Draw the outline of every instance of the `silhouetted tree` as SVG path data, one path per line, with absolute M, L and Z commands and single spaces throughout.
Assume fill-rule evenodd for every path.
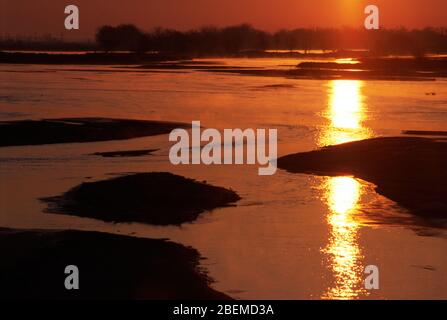
M 113 27 L 109 26 L 105 26 L 101 27 L 96 34 L 96 40 L 101 49 L 102 49 L 107 52 L 109 52 L 116 49 L 119 45 L 119 41 L 120 41 L 117 36 L 116 29 Z
M 123 50 L 141 53 L 146 51 L 148 47 L 147 35 L 146 35 L 136 27 L 130 24 L 126 24 L 115 27 L 107 26 L 101 27 L 98 31 L 96 35 L 96 39 L 98 43 L 102 49 L 108 52 L 114 50 Z

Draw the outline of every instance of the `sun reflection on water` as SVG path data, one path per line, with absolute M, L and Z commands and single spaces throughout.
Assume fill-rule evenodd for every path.
M 323 253 L 327 255 L 334 278 L 334 285 L 329 288 L 322 298 L 335 299 L 356 299 L 361 292 L 362 274 L 362 260 L 363 256 L 358 241 L 358 233 L 359 225 L 355 220 L 355 212 L 358 208 L 358 204 L 362 190 L 361 185 L 358 181 L 350 177 L 336 177 L 327 179 L 326 192 L 326 200 L 330 209 L 330 212 L 327 218 L 331 231 L 328 245 L 323 249 Z
M 355 299 L 365 293 L 363 287 L 363 253 L 358 241 L 358 231 L 360 226 L 355 217 L 360 205 L 359 202 L 363 192 L 361 183 L 352 177 L 332 177 L 326 179 L 322 186 L 325 192 L 324 198 L 329 208 L 327 219 L 330 230 L 329 243 L 322 251 L 326 255 L 334 279 L 333 284 L 323 295 L 323 299 Z M 364 100 L 362 94 L 363 82 L 351 80 L 335 80 L 330 83 L 328 107 L 325 114 L 329 121 L 319 138 L 319 146 L 339 144 L 367 138 L 372 135 L 370 130 L 364 126 L 365 114 Z
M 366 112 L 364 102 L 364 98 L 362 94 L 363 82 L 356 80 L 335 80 L 330 83 L 328 108 L 323 115 L 328 119 L 329 123 L 322 131 L 318 142 L 320 146 L 334 145 L 367 138 L 371 136 L 371 131 L 362 124 L 366 116 Z

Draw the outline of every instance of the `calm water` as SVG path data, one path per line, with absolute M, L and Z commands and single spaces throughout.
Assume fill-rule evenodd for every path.
M 170 146 L 167 135 L 123 141 L 43 146 L 0 148 L 0 227 L 24 228 L 96 230 L 154 238 L 165 238 L 198 249 L 206 259 L 201 264 L 216 281 L 214 287 L 236 298 L 257 299 L 447 298 L 447 236 L 443 231 L 417 227 L 409 222 L 409 215 L 392 202 L 376 194 L 373 185 L 350 177 L 319 177 L 286 173 L 280 170 L 274 177 L 257 176 L 257 166 L 170 166 L 167 156 Z M 72 117 L 89 116 L 168 120 L 188 122 L 199 119 L 204 127 L 229 128 L 279 128 L 279 155 L 315 149 L 320 146 L 385 135 L 398 135 L 403 130 L 447 130 L 447 81 L 425 82 L 345 81 L 303 80 L 233 75 L 192 71 L 144 72 L 100 66 L 38 66 L 0 65 L 0 120 L 54 117 Z M 236 190 L 243 198 L 236 207 L 220 209 L 205 214 L 196 222 L 178 227 L 156 227 L 140 224 L 111 224 L 89 219 L 43 213 L 44 207 L 37 198 L 59 194 L 82 182 L 103 179 L 120 172 L 168 171 Z M 110 159 L 89 156 L 92 152 L 139 149 L 158 148 L 156 155 L 138 158 Z M 287 68 L 296 64 L 297 60 L 220 60 L 227 65 L 278 68 Z M 380 267 L 380 290 L 372 292 L 363 289 L 364 267 L 372 264 Z

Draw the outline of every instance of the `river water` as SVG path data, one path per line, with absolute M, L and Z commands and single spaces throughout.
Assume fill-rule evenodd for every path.
M 202 266 L 215 281 L 213 287 L 238 299 L 315 299 L 424 298 L 447 299 L 447 239 L 445 231 L 418 226 L 404 210 L 391 201 L 375 193 L 373 184 L 350 177 L 318 177 L 279 171 L 273 176 L 258 176 L 258 166 L 233 165 L 221 166 L 172 166 L 168 159 L 170 144 L 167 135 L 125 141 L 0 148 L 0 227 L 20 228 L 93 230 L 153 238 L 165 238 L 197 249 L 203 255 Z M 447 80 L 422 82 L 400 81 L 308 80 L 250 76 L 189 70 L 135 70 L 123 67 L 97 66 L 0 65 L 0 120 L 70 117 L 110 117 L 190 122 L 198 120 L 207 128 L 278 128 L 278 155 L 311 150 L 318 147 L 377 136 L 400 135 L 402 130 L 447 130 Z M 157 227 L 141 224 L 112 224 L 90 219 L 44 213 L 45 207 L 38 199 L 59 194 L 82 182 L 106 179 L 118 173 L 168 171 L 235 190 L 243 199 L 234 207 L 217 209 L 204 214 L 195 222 L 176 227 Z M 289 68 L 299 60 L 251 59 L 219 59 L 218 64 L 262 68 Z M 135 158 L 102 158 L 89 155 L 93 152 L 159 148 L 154 155 Z M 369 291 L 364 288 L 364 267 L 375 264 L 380 269 L 380 290 Z

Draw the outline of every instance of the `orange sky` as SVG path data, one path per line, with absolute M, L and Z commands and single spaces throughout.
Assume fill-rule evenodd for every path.
M 133 23 L 144 29 L 160 26 L 183 30 L 211 24 L 221 26 L 246 22 L 264 30 L 273 31 L 283 28 L 308 27 L 316 27 L 363 26 L 364 15 L 363 11 L 366 4 L 375 4 L 379 6 L 381 15 L 381 25 L 388 27 L 403 26 L 410 28 L 418 28 L 428 26 L 446 26 L 447 0 L 0 0 L 0 35 L 39 35 L 51 33 L 57 36 L 63 32 L 64 10 L 65 5 L 74 4 L 79 6 L 81 13 L 81 30 L 65 33 L 68 38 L 91 38 L 98 26 L 105 24 Z

